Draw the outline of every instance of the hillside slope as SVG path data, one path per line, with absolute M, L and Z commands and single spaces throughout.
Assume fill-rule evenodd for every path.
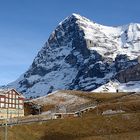
M 47 96 L 38 98 L 39 99 L 33 99 L 32 101 L 36 102 L 42 105 L 47 104 L 53 103 L 56 105 L 60 104 L 63 105 L 71 106 L 71 102 L 75 107 L 77 103 L 78 104 L 91 100 L 94 101 L 96 100 L 100 103 L 94 108 L 82 113 L 80 117 L 70 117 L 52 120 L 48 120 L 45 122 L 38 122 L 40 123 L 32 122 L 29 124 L 21 124 L 23 125 L 18 124 L 13 126 L 8 126 L 8 139 L 13 140 L 29 140 L 27 139 L 36 140 L 47 140 L 45 139 L 54 140 L 97 140 L 107 140 L 111 139 L 116 140 L 140 140 L 140 94 L 132 93 L 118 93 L 114 94 L 108 93 L 100 93 L 102 94 L 95 93 L 91 93 L 87 94 L 87 92 L 75 91 L 58 91 Z M 0 139 L 4 139 L 4 128 L 0 127 Z M 37 116 L 37 120 L 40 120 L 41 114 Z M 35 116 L 27 116 L 31 118 Z M 25 118 L 20 118 L 21 119 L 25 120 Z M 77 100 L 78 97 L 81 100 Z M 71 101 L 74 100 L 73 104 Z
M 111 139 L 116 140 L 139 140 L 140 138 L 140 113 L 133 113 L 129 114 L 120 115 L 108 116 L 93 116 L 87 115 L 86 117 L 80 118 L 61 119 L 57 120 L 51 120 L 45 123 L 36 123 L 25 125 L 21 125 L 10 127 L 8 127 L 8 139 L 13 140 L 29 140 L 27 139 L 36 140 L 48 140 L 46 139 L 53 140 L 107 140 Z M 4 139 L 3 128 L 0 128 L 0 139 Z

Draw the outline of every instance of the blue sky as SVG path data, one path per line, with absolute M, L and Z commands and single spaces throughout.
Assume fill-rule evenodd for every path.
M 0 85 L 6 84 L 17 79 L 18 77 L 28 69 L 37 53 L 41 48 L 47 40 L 50 34 L 55 28 L 61 20 L 73 13 L 77 13 L 82 15 L 100 24 L 116 26 L 119 25 L 127 24 L 131 22 L 136 22 L 140 23 L 140 10 L 139 6 L 140 4 L 140 0 L 0 0 Z

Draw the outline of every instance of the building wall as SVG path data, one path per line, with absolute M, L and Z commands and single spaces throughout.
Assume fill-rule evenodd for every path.
M 24 116 L 24 98 L 18 93 L 14 90 L 11 90 L 9 91 L 4 94 L 0 94 L 0 119 L 2 119 L 16 117 Z
M 12 109 L 8 108 L 9 109 L 3 108 L 1 109 L 0 110 L 0 119 L 3 119 L 17 117 L 23 117 L 24 115 L 24 110 L 22 109 L 23 110 L 19 109 L 20 110 L 16 109 Z

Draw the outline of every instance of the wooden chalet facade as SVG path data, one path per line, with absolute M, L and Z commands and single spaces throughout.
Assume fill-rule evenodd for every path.
M 19 117 L 24 116 L 24 96 L 16 91 L 15 89 L 0 89 L 0 119 L 4 119 L 8 118 Z

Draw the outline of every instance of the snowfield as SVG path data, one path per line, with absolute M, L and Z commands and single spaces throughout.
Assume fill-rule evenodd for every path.
M 117 81 L 111 81 L 107 83 L 108 84 L 103 85 L 98 88 L 92 91 L 95 92 L 110 92 L 114 93 L 117 92 L 118 89 L 118 92 L 135 92 L 140 93 L 140 81 L 133 81 L 126 83 L 120 83 Z

